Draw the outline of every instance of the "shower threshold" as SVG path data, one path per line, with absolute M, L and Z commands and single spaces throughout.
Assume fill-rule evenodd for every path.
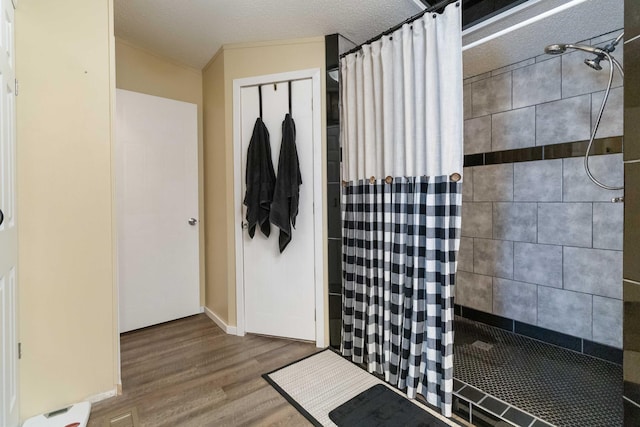
M 552 426 L 615 426 L 623 424 L 622 384 L 622 366 L 522 336 L 461 317 L 455 316 L 454 364 L 454 413 L 477 426 L 532 426 L 537 427 Z

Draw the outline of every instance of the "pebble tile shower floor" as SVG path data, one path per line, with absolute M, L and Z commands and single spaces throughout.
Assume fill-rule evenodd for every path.
M 538 341 L 460 317 L 455 318 L 455 340 L 454 377 L 556 426 L 621 426 L 623 422 L 622 387 L 622 367 L 618 365 Z M 477 341 L 489 344 L 491 348 L 478 345 Z

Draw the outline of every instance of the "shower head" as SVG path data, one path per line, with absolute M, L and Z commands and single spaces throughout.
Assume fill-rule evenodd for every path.
M 559 54 L 563 53 L 568 49 L 574 49 L 596 54 L 599 55 L 603 54 L 605 52 L 603 49 L 595 47 L 584 45 L 562 44 L 552 44 L 545 47 L 544 51 L 548 54 Z
M 594 69 L 599 71 L 602 70 L 602 66 L 600 65 L 600 61 L 604 58 L 601 56 L 596 56 L 595 58 L 589 59 L 585 59 L 584 62 L 586 65 Z
M 567 48 L 567 44 L 553 44 L 545 47 L 544 52 L 547 54 L 560 54 L 565 52 Z

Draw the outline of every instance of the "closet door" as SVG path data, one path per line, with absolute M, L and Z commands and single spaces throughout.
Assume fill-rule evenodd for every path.
M 267 239 L 257 227 L 254 239 L 250 238 L 246 229 L 243 233 L 245 320 L 246 332 L 308 340 L 316 340 L 315 309 L 315 238 L 322 238 L 314 235 L 314 211 L 313 200 L 314 167 L 321 167 L 320 159 L 314 159 L 314 145 L 321 141 L 313 141 L 312 78 L 292 82 L 292 114 L 296 127 L 296 142 L 302 180 L 296 228 L 292 230 L 292 240 L 283 253 L 279 252 L 278 239 L 279 229 L 271 225 L 271 236 Z M 282 133 L 282 121 L 289 110 L 288 83 L 262 85 L 263 120 L 269 130 L 274 169 L 277 173 Z M 257 86 L 241 88 L 242 187 L 244 196 L 247 151 L 256 119 L 259 115 L 259 98 Z M 245 218 L 246 210 L 245 206 L 241 215 Z

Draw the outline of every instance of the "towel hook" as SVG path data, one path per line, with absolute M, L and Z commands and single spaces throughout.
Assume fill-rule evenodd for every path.
M 258 85 L 259 97 L 259 116 L 261 120 L 263 116 L 262 109 L 262 96 L 261 85 Z
M 293 114 L 292 113 L 292 82 L 290 81 L 288 81 L 288 95 L 289 111 L 289 115 Z

